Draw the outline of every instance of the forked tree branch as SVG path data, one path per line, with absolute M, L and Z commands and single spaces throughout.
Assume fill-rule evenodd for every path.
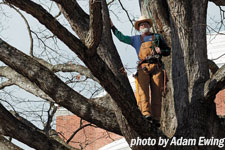
M 53 122 L 53 117 L 54 117 L 56 112 L 58 108 L 58 106 L 54 106 L 56 105 L 52 102 L 51 101 L 49 108 L 48 112 L 47 110 L 48 116 L 47 121 L 44 127 L 44 132 L 48 134 L 51 128 L 52 120 Z
M 1 60 L 12 68 L 14 69 L 25 77 L 29 79 L 33 84 L 35 84 L 58 104 L 66 108 L 78 116 L 86 120 L 87 121 L 97 125 L 98 126 L 107 130 L 120 134 L 120 130 L 116 121 L 114 112 L 99 105 L 94 101 L 89 100 L 75 91 L 64 83 L 53 73 L 45 67 L 36 61 L 32 58 L 19 51 L 13 47 L 9 45 L 0 39 L 0 60 Z
M 71 150 L 71 147 L 62 144 L 52 138 L 47 136 L 39 129 L 34 126 L 29 126 L 31 125 L 26 124 L 19 120 L 15 117 L 8 111 L 5 108 L 1 103 L 0 106 L 0 129 L 2 133 L 3 134 L 14 138 L 32 147 L 33 148 L 45 150 L 52 149 L 67 150 Z
M 0 85 L 0 90 L 5 88 L 6 87 L 13 85 L 14 85 L 13 81 L 11 80 L 7 80 L 9 81 L 2 82 Z
M 68 21 L 74 32 L 76 32 L 76 33 L 82 41 L 85 41 L 85 39 L 87 36 L 88 31 L 89 29 L 88 24 L 89 26 L 89 17 L 79 5 L 76 0 L 68 0 L 64 1 L 60 0 L 52 0 L 55 1 L 57 3 L 60 10 L 64 16 Z

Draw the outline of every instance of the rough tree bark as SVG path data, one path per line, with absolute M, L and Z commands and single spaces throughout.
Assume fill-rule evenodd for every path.
M 172 0 L 162 1 L 140 0 L 140 4 L 142 13 L 154 19 L 156 24 L 155 24 L 157 31 L 162 33 L 172 48 L 172 61 L 168 60 L 164 60 L 166 64 L 170 82 L 167 84 L 171 89 L 164 100 L 163 107 L 163 125 L 162 129 L 167 136 L 183 137 L 188 139 L 191 138 L 197 139 L 201 136 L 209 138 L 213 137 L 220 138 L 224 138 L 225 132 L 222 124 L 216 114 L 214 100 L 216 93 L 224 87 L 224 66 L 219 69 L 219 70 L 212 68 L 212 63 L 207 61 L 206 30 L 206 17 L 208 1 L 192 1 Z M 216 149 L 219 147 L 193 147 L 193 149 Z M 215 74 L 209 79 L 209 68 Z M 212 1 L 219 5 L 225 5 L 220 1 Z M 180 146 L 178 149 L 182 149 Z
M 162 33 L 172 48 L 172 54 L 170 58 L 165 59 L 169 77 L 168 85 L 169 91 L 164 101 L 163 106 L 162 131 L 165 133 L 153 131 L 149 123 L 141 114 L 136 105 L 135 98 L 126 76 L 120 71 L 123 67 L 118 54 L 112 40 L 107 6 L 105 0 L 100 1 L 90 0 L 90 18 L 82 9 L 78 4 L 76 0 L 65 0 L 67 1 L 54 0 L 65 17 L 73 29 L 79 37 L 79 39 L 64 27 L 50 14 L 40 5 L 29 0 L 4 0 L 7 2 L 30 14 L 35 18 L 63 42 L 82 60 L 94 76 L 89 75 L 101 84 L 110 95 L 103 98 L 89 100 L 84 97 L 69 87 L 54 74 L 55 70 L 48 63 L 26 55 L 0 38 L 0 60 L 24 77 L 24 81 L 40 91 L 34 91 L 30 90 L 31 93 L 41 94 L 44 99 L 54 101 L 84 119 L 104 129 L 123 135 L 129 144 L 133 138 L 145 138 L 174 137 L 194 138 L 198 139 L 200 136 L 220 138 L 224 137 L 225 131 L 216 114 L 213 102 L 216 93 L 223 88 L 225 83 L 224 66 L 219 69 L 210 79 L 209 74 L 209 69 L 207 61 L 206 34 L 206 17 L 208 1 L 164 0 L 155 1 L 151 0 L 139 0 L 143 13 L 155 19 L 155 30 Z M 9 135 L 37 149 L 68 149 L 67 147 L 51 138 L 50 138 L 34 127 L 30 127 L 20 122 L 1 105 L 0 110 L 0 134 Z M 167 149 L 212 149 L 218 147 L 184 147 L 168 146 Z M 156 149 L 164 149 L 157 145 L 153 147 L 143 146 L 136 146 L 132 147 L 133 150 Z M 40 140 L 34 143 L 29 139 L 33 131 Z M 21 80 L 14 80 L 10 79 L 2 87 L 15 83 L 20 84 Z M 223 1 L 213 1 L 219 5 L 223 5 Z M 26 136 L 21 137 L 20 133 L 24 131 Z M 0 69 L 11 71 L 8 67 Z M 18 124 L 21 126 L 14 126 Z

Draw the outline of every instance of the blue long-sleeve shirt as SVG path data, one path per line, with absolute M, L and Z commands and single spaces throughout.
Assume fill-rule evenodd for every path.
M 114 34 L 120 41 L 130 45 L 135 48 L 137 55 L 139 55 L 140 48 L 142 43 L 141 38 L 141 36 L 139 35 L 131 36 L 127 36 L 123 34 L 119 31 L 118 31 L 116 27 L 115 28 L 113 25 L 112 30 Z M 157 47 L 159 47 L 161 51 L 161 55 L 163 56 L 167 56 L 170 55 L 170 49 L 167 44 L 163 38 L 160 34 L 150 34 L 151 35 L 144 36 L 143 40 L 145 41 L 143 42 L 152 41 L 152 39 L 153 35 L 155 36 L 154 43 L 155 43 Z

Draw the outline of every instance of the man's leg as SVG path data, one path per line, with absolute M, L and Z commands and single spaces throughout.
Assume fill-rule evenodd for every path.
M 138 75 L 139 91 L 138 89 L 139 93 L 139 98 L 138 105 L 143 115 L 147 117 L 151 115 L 150 113 L 149 96 L 149 83 L 150 79 L 148 74 L 143 72 L 143 70 L 141 69 L 140 70 L 139 68 Z
M 154 73 L 150 79 L 151 95 L 151 111 L 153 119 L 157 120 L 158 122 L 160 121 L 161 113 L 161 104 L 162 98 L 163 82 L 163 73 L 161 69 L 160 69 Z

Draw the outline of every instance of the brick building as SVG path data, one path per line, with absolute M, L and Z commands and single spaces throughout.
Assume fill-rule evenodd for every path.
M 57 111 L 56 116 L 56 131 L 60 133 L 60 134 L 65 140 L 66 141 L 72 136 L 74 132 L 77 132 L 70 142 L 68 143 L 72 146 L 76 148 L 88 150 L 97 150 L 102 147 L 114 141 L 121 139 L 122 137 L 113 133 L 106 131 L 102 129 L 91 126 L 88 125 L 89 123 L 85 121 L 82 121 L 78 116 L 74 115 L 65 109 L 61 108 Z M 79 128 L 86 125 L 87 125 L 87 126 L 81 129 Z
M 221 118 L 225 118 L 225 89 L 223 90 L 221 90 L 216 96 L 216 98 L 214 102 L 215 102 L 216 106 L 217 115 Z
M 225 64 L 225 57 L 224 53 L 225 53 L 224 49 L 225 45 L 225 40 L 224 35 L 223 35 L 225 32 L 224 30 L 223 34 L 217 34 L 218 33 L 208 35 L 207 38 L 208 57 L 208 58 L 212 60 L 220 67 Z M 225 116 L 225 89 L 223 90 L 221 90 L 216 96 L 215 102 L 217 110 L 217 115 L 219 115 L 221 117 Z

